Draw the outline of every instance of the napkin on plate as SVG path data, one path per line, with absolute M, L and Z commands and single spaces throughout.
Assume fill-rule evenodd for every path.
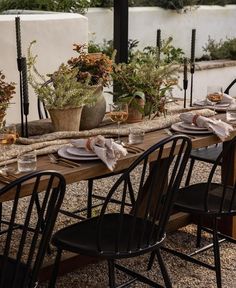
M 188 112 L 180 114 L 180 119 L 186 123 L 192 124 L 192 123 L 199 127 L 204 127 L 211 131 L 215 134 L 223 141 L 230 135 L 230 132 L 234 130 L 232 126 L 231 125 L 220 120 L 207 118 L 208 117 L 201 116 L 197 114 L 194 114 L 190 112 Z
M 72 140 L 71 142 L 74 147 L 80 148 L 84 148 L 88 150 L 92 150 L 106 165 L 112 172 L 114 168 L 118 159 L 122 156 L 124 156 L 128 153 L 126 149 L 121 145 L 117 143 L 112 139 L 107 139 L 102 136 L 103 135 L 97 135 L 99 136 L 88 138 L 90 139 L 84 139 Z
M 236 100 L 231 96 L 225 93 L 223 93 L 223 96 L 221 101 L 216 104 L 216 105 L 225 104 L 230 104 L 228 105 L 235 104 L 236 102 Z M 213 106 L 214 104 L 214 103 L 207 99 L 203 99 L 205 100 L 199 100 L 194 102 L 193 105 L 200 106 L 206 106 L 204 105 Z

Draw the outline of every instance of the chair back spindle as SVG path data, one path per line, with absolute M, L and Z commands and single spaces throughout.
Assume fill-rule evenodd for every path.
M 191 140 L 187 136 L 179 135 L 175 135 L 161 141 L 147 150 L 136 160 L 130 166 L 115 183 L 109 192 L 102 207 L 100 215 L 97 218 L 97 246 L 100 254 L 109 257 L 109 253 L 114 256 L 114 252 L 121 257 L 130 254 L 139 255 L 141 250 L 152 250 L 155 245 L 164 240 L 165 236 L 165 229 L 168 221 L 175 197 L 181 181 L 191 149 Z M 139 169 L 138 179 L 135 179 L 136 184 L 133 186 L 135 198 L 135 203 L 131 208 L 125 205 L 128 195 L 128 184 L 130 179 L 132 179 L 132 173 L 135 169 Z M 109 217 L 113 217 L 114 229 L 110 234 L 106 226 L 106 222 Z M 117 205 L 112 211 L 110 199 L 118 197 L 121 203 Z M 149 168 L 150 161 L 152 164 Z
M 3 197 L 9 193 L 13 196 L 13 200 L 9 202 L 9 206 L 6 212 L 2 226 L 6 226 L 5 233 L 2 233 L 0 241 L 1 245 L 0 260 L 0 288 L 6 288 L 35 287 L 36 280 L 50 239 L 55 221 L 65 193 L 65 178 L 60 174 L 53 171 L 41 171 L 39 172 L 34 172 L 28 175 L 22 177 L 7 185 L 0 190 L 0 197 Z M 31 195 L 27 197 L 21 198 L 21 193 L 25 183 L 29 184 L 31 188 Z M 40 212 L 38 210 L 37 201 L 40 203 Z

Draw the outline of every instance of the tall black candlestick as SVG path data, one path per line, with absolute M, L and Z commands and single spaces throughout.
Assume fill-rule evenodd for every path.
M 190 107 L 192 107 L 193 95 L 193 75 L 195 71 L 195 53 L 196 37 L 196 29 L 192 29 L 191 47 L 191 65 L 190 69 L 191 75 L 191 80 L 190 97 Z
M 184 97 L 184 108 L 186 108 L 186 91 L 188 87 L 188 83 L 187 70 L 187 58 L 184 58 L 184 69 L 183 73 L 184 71 L 183 77 L 183 81 Z
M 160 59 L 161 45 L 161 31 L 159 28 L 157 31 L 156 45 L 157 49 L 157 55 L 159 61 Z
M 20 94 L 20 99 L 21 117 L 21 135 L 24 136 L 24 128 L 23 103 L 22 78 L 22 57 L 21 40 L 21 36 L 20 21 L 20 17 L 16 16 L 18 17 L 15 17 L 15 21 L 16 39 L 17 59 L 17 67 L 19 72 Z
M 22 74 L 23 92 L 23 107 L 25 118 L 25 127 L 24 136 L 27 137 L 28 137 L 28 124 L 27 117 L 29 113 L 29 103 L 28 86 L 27 71 L 27 67 L 26 58 L 24 57 L 22 57 Z
M 29 104 L 28 87 L 27 73 L 27 69 L 26 58 L 24 57 L 22 57 L 22 73 L 23 89 L 23 104 L 26 105 L 24 104 Z M 24 108 L 24 110 L 24 114 L 27 115 L 28 115 L 28 109 L 26 109 L 26 112 Z M 25 108 L 25 106 L 23 107 Z

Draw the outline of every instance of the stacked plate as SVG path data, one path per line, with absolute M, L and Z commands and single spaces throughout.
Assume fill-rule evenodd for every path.
M 83 148 L 69 147 L 62 147 L 62 148 L 58 150 L 58 155 L 67 159 L 74 160 L 97 160 L 100 158 L 92 151 L 88 151 Z
M 179 123 L 172 124 L 171 129 L 174 131 L 183 133 L 188 134 L 212 134 L 212 131 L 209 131 L 207 128 L 201 127 L 196 126 L 196 125 L 183 122 L 177 122 Z
M 205 100 L 198 100 L 194 102 L 193 105 L 196 106 L 203 108 L 215 109 L 213 110 L 220 112 L 225 112 L 229 106 L 231 104 L 227 103 L 216 103 L 214 106 L 212 105 L 207 104 Z

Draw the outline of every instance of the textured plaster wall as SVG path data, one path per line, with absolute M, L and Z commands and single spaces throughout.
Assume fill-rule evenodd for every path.
M 36 40 L 38 42 L 34 46 L 33 52 L 38 55 L 37 66 L 40 72 L 44 74 L 54 72 L 62 62 L 66 62 L 71 56 L 75 55 L 72 47 L 73 43 L 86 43 L 88 39 L 88 23 L 87 18 L 79 14 L 59 13 L 61 14 L 44 14 L 20 15 L 21 21 L 22 55 L 27 55 L 27 47 L 32 40 Z M 13 81 L 17 83 L 17 92 L 8 111 L 7 116 L 7 122 L 20 122 L 20 107 L 19 84 L 19 77 L 16 60 L 15 20 L 15 15 L 0 15 L 0 68 L 6 76 L 8 81 Z M 36 100 L 36 98 L 31 88 L 29 86 L 30 111 L 29 120 L 33 120 L 38 119 Z

